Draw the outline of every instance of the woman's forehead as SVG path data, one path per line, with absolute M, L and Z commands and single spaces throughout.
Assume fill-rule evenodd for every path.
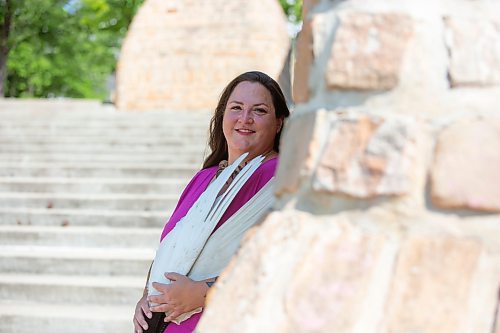
M 265 86 L 258 82 L 243 81 L 238 84 L 233 90 L 228 99 L 228 103 L 253 104 L 264 104 L 270 107 L 272 106 L 272 97 L 270 92 Z

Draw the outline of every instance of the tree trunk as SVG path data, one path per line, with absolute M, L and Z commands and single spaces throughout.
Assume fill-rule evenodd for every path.
M 4 88 L 6 81 L 6 61 L 7 55 L 0 51 L 0 98 L 5 96 L 4 89 Z
M 9 46 L 8 42 L 11 26 L 12 13 L 12 9 L 10 0 L 5 0 L 5 14 L 3 23 L 0 29 L 0 91 L 0 97 L 5 97 L 4 88 L 6 84 L 7 74 L 6 68 L 8 54 L 9 52 Z

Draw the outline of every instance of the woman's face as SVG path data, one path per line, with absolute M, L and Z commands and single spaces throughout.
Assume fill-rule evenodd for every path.
M 261 84 L 257 82 L 243 81 L 236 86 L 230 96 L 226 105 L 223 120 L 223 130 L 228 146 L 228 151 L 229 155 L 228 162 L 231 163 L 243 153 L 249 152 L 249 158 L 266 153 L 273 148 L 275 136 L 281 128 L 282 124 L 282 119 L 277 119 L 270 92 Z

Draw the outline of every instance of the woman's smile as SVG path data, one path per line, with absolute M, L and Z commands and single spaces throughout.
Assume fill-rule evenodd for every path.
M 249 129 L 241 128 L 239 129 L 235 129 L 235 130 L 238 134 L 246 136 L 251 135 L 257 132 L 254 131 Z

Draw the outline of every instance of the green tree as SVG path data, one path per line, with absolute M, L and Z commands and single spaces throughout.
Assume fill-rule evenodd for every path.
M 3 73 L 7 72 L 6 81 L 4 76 L 5 95 L 15 97 L 45 97 L 64 96 L 88 98 L 103 98 L 106 94 L 106 79 L 115 69 L 117 56 L 121 42 L 136 11 L 143 0 L 0 0 L 3 27 L 0 45 L 6 45 L 1 56 L 4 60 Z

